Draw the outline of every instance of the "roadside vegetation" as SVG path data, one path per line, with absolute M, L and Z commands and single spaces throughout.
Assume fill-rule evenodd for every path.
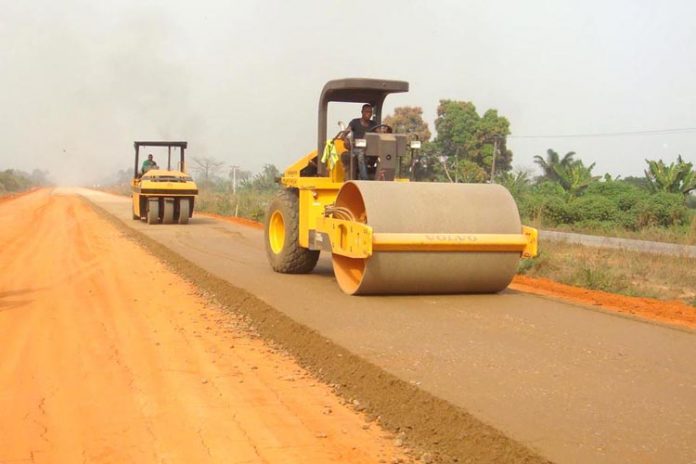
M 679 156 L 676 162 L 666 165 L 661 161 L 648 160 L 644 178 L 615 179 L 610 176 L 599 177 L 592 174 L 593 165 L 587 166 L 571 152 L 559 159 L 558 154 L 549 149 L 545 158 L 537 156 L 535 160 L 542 168 L 545 174 L 531 181 L 525 173 L 502 173 L 497 180 L 511 191 L 517 200 L 522 217 L 528 222 L 540 228 L 694 245 L 696 241 L 696 198 L 690 192 L 696 189 L 696 176 L 691 163 L 685 163 Z
M 200 193 L 198 197 L 196 209 L 199 211 L 245 218 L 260 222 L 264 220 L 265 211 L 268 204 L 280 188 L 275 179 L 282 173 L 273 165 L 267 164 L 263 168 L 261 172 L 254 175 L 246 171 L 232 170 L 226 179 L 212 174 L 198 176 L 197 181 Z M 216 169 L 210 172 L 220 172 Z
M 540 245 L 539 255 L 533 259 L 520 261 L 519 273 L 532 277 L 545 278 L 568 285 L 630 296 L 654 298 L 662 300 L 678 300 L 696 308 L 696 258 L 691 258 L 660 255 L 625 250 L 597 248 L 552 241 L 542 241 Z
M 48 172 L 36 169 L 30 174 L 19 170 L 7 169 L 0 172 L 0 195 L 4 195 L 10 193 L 18 193 L 37 187 L 51 185 L 47 178 Z

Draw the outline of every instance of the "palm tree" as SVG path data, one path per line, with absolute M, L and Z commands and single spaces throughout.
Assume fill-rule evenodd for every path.
M 540 166 L 544 172 L 543 177 L 552 181 L 559 182 L 560 180 L 556 171 L 556 167 L 567 168 L 574 162 L 575 162 L 574 157 L 576 153 L 571 151 L 567 153 L 561 159 L 557 152 L 549 148 L 547 151 L 546 159 L 538 155 L 534 156 L 534 162 Z

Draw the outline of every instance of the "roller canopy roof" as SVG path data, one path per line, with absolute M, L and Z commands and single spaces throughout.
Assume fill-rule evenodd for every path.
M 374 113 L 373 117 L 376 123 L 381 123 L 382 107 L 386 96 L 392 93 L 401 93 L 409 91 L 409 83 L 404 81 L 362 78 L 344 78 L 346 79 L 333 80 L 326 83 L 321 93 L 318 108 L 318 129 L 317 152 L 321 154 L 327 139 L 327 111 L 329 102 L 339 102 L 368 103 L 373 105 Z M 324 164 L 318 164 L 318 171 L 321 176 L 326 174 Z
M 344 102 L 348 102 L 369 103 L 376 104 L 384 99 L 388 94 L 406 92 L 409 90 L 409 82 L 388 80 L 360 78 L 347 78 L 327 82 L 322 91 L 320 102 L 327 103 L 331 101 Z
M 181 141 L 172 142 L 162 141 L 138 141 L 134 142 L 135 149 L 142 146 L 165 147 L 171 147 L 169 146 L 176 147 L 187 148 L 187 142 Z
M 167 160 L 167 170 L 171 169 L 171 147 L 175 147 L 180 149 L 180 164 L 179 169 L 183 172 L 185 172 L 184 152 L 187 147 L 187 142 L 183 141 L 135 141 L 134 144 L 135 151 L 134 166 L 134 178 L 138 178 L 139 156 L 140 147 L 168 147 L 170 148 Z

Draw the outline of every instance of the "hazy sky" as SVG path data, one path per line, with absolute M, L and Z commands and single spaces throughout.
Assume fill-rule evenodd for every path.
M 113 2 L 37 0 L 26 2 L 0 0 L 0 168 L 48 169 L 53 179 L 64 184 L 97 179 L 132 165 L 132 141 L 150 139 L 188 140 L 190 156 L 209 156 L 256 172 L 267 162 L 283 168 L 315 147 L 317 99 L 325 81 L 348 76 L 409 80 L 412 92 L 388 98 L 386 113 L 398 105 L 422 106 L 432 131 L 438 99 L 472 100 L 481 113 L 492 107 L 511 121 L 513 166 L 532 169 L 532 157 L 553 148 L 561 153 L 573 150 L 587 163 L 596 162 L 595 174 L 641 175 L 647 158 L 673 161 L 679 153 L 688 161 L 696 162 L 696 1 L 487 1 L 264 1 L 123 1 Z M 693 128 L 679 133 L 549 138 L 553 135 L 618 133 Z

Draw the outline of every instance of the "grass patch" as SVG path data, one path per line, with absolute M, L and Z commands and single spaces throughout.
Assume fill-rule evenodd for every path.
M 546 226 L 540 225 L 537 228 L 562 232 L 567 232 L 591 235 L 603 236 L 670 243 L 685 245 L 696 245 L 696 217 L 695 215 L 689 224 L 667 227 L 646 227 L 637 231 L 628 230 L 623 228 L 603 224 L 591 225 L 586 224 L 584 225 L 577 224 L 569 225 Z
M 570 275 L 570 281 L 573 285 L 594 290 L 599 290 L 617 293 L 625 293 L 627 288 L 626 277 L 595 266 L 589 266 L 585 265 L 578 268 Z
M 204 212 L 212 213 L 229 216 L 236 216 L 252 220 L 259 222 L 263 222 L 267 206 L 277 192 L 276 190 L 259 192 L 239 191 L 235 194 L 228 192 L 218 192 L 207 190 L 200 190 L 196 202 L 196 210 Z
M 542 277 L 566 284 L 575 286 L 631 296 L 647 297 L 665 300 L 680 300 L 693 306 L 696 301 L 696 258 L 676 257 L 622 250 L 596 248 L 560 242 L 545 241 L 540 243 L 540 253 L 536 258 L 522 261 L 519 272 L 532 277 Z

